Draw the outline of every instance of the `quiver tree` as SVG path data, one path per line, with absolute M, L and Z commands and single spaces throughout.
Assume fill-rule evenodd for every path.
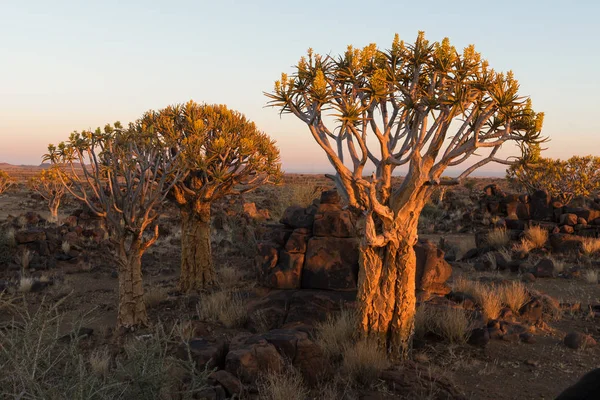
M 600 192 L 600 157 L 590 156 L 574 156 L 565 161 L 558 159 L 544 158 L 539 155 L 539 151 L 534 151 L 530 157 L 525 158 L 520 162 L 510 166 L 507 170 L 507 179 L 520 190 L 524 188 L 530 195 L 536 191 L 541 190 L 547 191 L 552 197 L 566 204 L 570 203 L 575 196 L 589 196 Z
M 174 185 L 171 197 L 181 210 L 182 226 L 180 290 L 186 291 L 203 289 L 215 283 L 215 274 L 211 258 L 210 224 L 211 216 L 211 205 L 214 201 L 227 195 L 238 195 L 252 190 L 261 185 L 275 182 L 280 176 L 279 152 L 273 141 L 242 114 L 223 105 L 214 105 L 198 104 L 191 101 L 183 105 L 171 106 L 161 110 L 149 112 L 137 123 L 145 129 L 152 129 L 168 138 L 176 144 L 170 151 L 185 160 L 187 167 L 184 177 Z
M 7 172 L 0 170 L 0 194 L 4 193 L 7 189 L 11 187 L 15 182 L 14 178 L 11 177 Z
M 114 126 L 108 125 L 103 130 L 76 132 L 71 135 L 69 140 L 56 146 L 50 145 L 45 159 L 63 167 L 58 170 L 65 187 L 73 196 L 87 205 L 93 213 L 106 221 L 110 238 L 116 247 L 116 258 L 118 266 L 119 290 L 118 327 L 128 328 L 147 324 L 147 315 L 143 297 L 141 258 L 143 254 L 158 238 L 158 211 L 170 190 L 182 174 L 181 160 L 167 151 L 168 145 L 165 138 L 150 131 L 140 130 L 138 126 L 131 125 L 126 129 L 116 122 Z
M 332 178 L 350 208 L 359 214 L 361 228 L 360 265 L 358 294 L 360 331 L 367 336 L 374 337 L 394 355 L 406 357 L 409 351 L 414 328 L 416 259 L 413 247 L 417 240 L 417 224 L 421 210 L 437 186 L 444 171 L 450 166 L 467 165 L 456 181 L 460 181 L 476 169 L 490 162 L 510 163 L 497 155 L 500 147 L 509 140 L 525 146 L 539 141 L 543 115 L 534 112 L 528 99 L 518 96 L 518 84 L 511 71 L 505 74 L 492 70 L 471 45 L 460 54 L 446 38 L 442 42 L 429 43 L 421 31 L 413 44 L 406 44 L 396 36 L 390 49 L 381 51 L 373 43 L 361 50 L 350 47 L 340 56 L 321 56 L 309 50 L 307 57 L 302 57 L 291 75 L 282 74 L 272 92 L 266 94 L 281 113 L 291 113 L 306 124 L 313 138 L 326 154 L 336 173 Z M 407 166 L 406 175 L 401 185 L 392 188 L 392 174 L 399 166 Z M 374 168 L 372 179 L 364 179 L 365 168 Z M 465 163 L 480 153 L 482 157 L 473 164 Z
M 58 222 L 58 210 L 62 200 L 67 191 L 67 188 L 60 176 L 59 166 L 51 166 L 53 167 L 41 171 L 37 174 L 28 180 L 28 186 L 42 197 L 47 202 L 50 215 L 49 222 Z M 68 185 L 68 179 L 64 182 Z

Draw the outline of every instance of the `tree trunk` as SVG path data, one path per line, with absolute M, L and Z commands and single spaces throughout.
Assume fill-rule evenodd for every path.
M 192 210 L 182 209 L 181 262 L 180 289 L 185 292 L 193 290 L 200 290 L 212 285 L 215 283 L 215 273 L 212 262 L 210 225 L 210 203 L 204 203 L 196 210 Z
M 60 205 L 60 201 L 51 201 L 49 204 L 49 208 L 50 216 L 48 220 L 54 223 L 58 222 L 58 210 Z
M 383 247 L 375 247 L 370 245 L 363 239 L 361 243 L 359 262 L 360 266 L 358 289 L 359 321 L 364 336 L 375 338 L 381 347 L 384 347 L 393 358 L 406 359 L 410 353 L 414 328 L 414 319 L 416 308 L 415 283 L 416 277 L 416 256 L 413 247 L 417 239 L 417 219 L 412 212 L 406 224 L 400 224 L 404 228 L 398 228 L 393 232 L 386 232 L 391 236 L 398 239 L 387 242 Z
M 117 323 L 118 327 L 128 328 L 147 325 L 148 321 L 144 299 L 144 292 L 142 279 L 141 260 L 143 252 L 138 241 L 134 241 L 127 251 L 123 243 L 120 247 L 119 253 L 119 300 L 118 319 Z

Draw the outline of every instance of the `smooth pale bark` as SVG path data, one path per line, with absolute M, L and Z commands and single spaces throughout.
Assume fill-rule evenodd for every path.
M 144 301 L 144 291 L 142 279 L 141 259 L 143 251 L 138 241 L 134 241 L 127 251 L 123 243 L 120 247 L 118 260 L 119 266 L 119 301 L 118 318 L 117 323 L 118 327 L 129 328 L 139 326 L 146 326 L 148 323 L 147 313 Z
M 194 210 L 182 209 L 181 261 L 180 286 L 180 290 L 187 292 L 193 290 L 201 290 L 214 284 L 216 276 L 212 262 L 211 244 L 210 203 L 205 203 L 198 207 Z
M 49 211 L 50 213 L 49 222 L 54 222 L 52 223 L 58 222 L 58 211 L 60 204 L 60 200 L 49 201 Z
M 395 227 L 382 232 L 391 239 L 382 246 L 372 246 L 364 236 L 361 242 L 359 262 L 360 266 L 357 298 L 359 307 L 359 322 L 362 333 L 367 337 L 375 338 L 380 346 L 386 349 L 392 358 L 406 359 L 411 351 L 412 339 L 414 331 L 414 319 L 416 311 L 416 255 L 413 247 L 417 241 L 418 212 L 413 211 L 397 217 Z

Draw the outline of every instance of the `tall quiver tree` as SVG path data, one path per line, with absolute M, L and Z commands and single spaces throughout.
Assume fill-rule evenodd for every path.
M 116 258 L 118 266 L 119 287 L 118 328 L 129 328 L 147 324 L 147 314 L 143 298 L 142 271 L 141 260 L 143 253 L 158 239 L 158 227 L 157 220 L 162 203 L 183 172 L 181 159 L 171 154 L 165 138 L 151 130 L 141 130 L 137 124 L 124 129 L 120 123 L 106 126 L 103 130 L 76 132 L 71 135 L 69 140 L 56 146 L 50 145 L 45 159 L 63 167 L 60 176 L 67 190 L 75 197 L 86 204 L 95 215 L 105 219 L 111 241 L 116 245 Z
M 146 127 L 151 127 L 178 144 L 172 150 L 173 154 L 180 155 L 186 162 L 188 169 L 184 177 L 174 186 L 172 198 L 180 208 L 182 217 L 180 290 L 184 291 L 201 290 L 215 283 L 215 273 L 212 261 L 210 232 L 211 205 L 214 201 L 227 195 L 238 195 L 254 189 L 261 185 L 276 182 L 281 174 L 278 149 L 268 135 L 261 131 L 241 113 L 229 109 L 223 105 L 198 104 L 191 101 L 183 105 L 171 106 L 156 112 L 148 112 L 139 123 Z
M 281 112 L 293 114 L 307 125 L 314 139 L 324 151 L 337 173 L 332 178 L 352 209 L 359 215 L 362 228 L 358 298 L 361 330 L 366 336 L 372 336 L 393 355 L 403 358 L 409 354 L 414 328 L 416 259 L 413 247 L 417 240 L 417 223 L 421 211 L 447 167 L 461 165 L 479 152 L 485 154 L 476 163 L 468 163 L 458 182 L 479 167 L 491 162 L 509 163 L 496 155 L 506 141 L 515 141 L 523 146 L 543 140 L 540 136 L 543 115 L 533 111 L 529 100 L 518 95 L 518 84 L 511 72 L 505 74 L 494 72 L 471 45 L 460 54 L 446 38 L 442 42 L 429 43 L 421 31 L 413 44 L 407 45 L 396 36 L 390 50 L 380 51 L 374 43 L 361 50 L 350 47 L 340 56 L 321 56 L 309 50 L 307 56 L 301 58 L 292 75 L 282 74 L 272 92 L 266 94 Z M 392 173 L 400 166 L 408 166 L 402 185 L 392 187 Z M 365 168 L 375 168 L 372 180 L 364 179 Z
M 51 222 L 58 222 L 58 210 L 62 200 L 67 191 L 67 188 L 60 176 L 61 173 L 58 166 L 55 165 L 47 169 L 41 171 L 28 180 L 28 186 L 42 197 L 47 202 L 50 215 L 48 220 Z M 64 181 L 65 182 L 68 186 L 68 181 Z

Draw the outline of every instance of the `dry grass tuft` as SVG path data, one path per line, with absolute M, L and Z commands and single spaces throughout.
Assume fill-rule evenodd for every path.
M 169 296 L 167 288 L 157 287 L 153 287 L 145 291 L 144 296 L 144 301 L 147 308 L 152 308 L 156 307 L 168 299 Z
M 471 321 L 464 309 L 456 308 L 445 308 L 423 305 L 418 308 L 415 319 L 415 334 L 419 337 L 423 337 L 428 333 L 433 333 L 452 343 L 464 344 L 468 339 L 471 328 Z
M 544 247 L 548 239 L 549 234 L 548 231 L 538 226 L 533 226 L 526 229 L 524 233 L 525 233 L 525 240 L 529 242 L 533 246 L 532 249 L 535 249 Z
M 18 291 L 22 293 L 26 293 L 30 292 L 33 286 L 34 280 L 33 278 L 29 277 L 22 277 L 19 282 Z
M 266 400 L 305 400 L 308 396 L 309 392 L 304 383 L 301 374 L 296 370 L 291 367 L 281 372 L 268 372 L 263 376 L 262 381 L 259 385 L 259 398 Z
M 592 238 L 586 237 L 587 238 L 582 238 L 583 250 L 584 254 L 589 256 L 594 255 L 600 251 L 600 239 L 596 238 Z
M 513 281 L 498 288 L 502 303 L 508 306 L 513 312 L 518 312 L 521 307 L 529 300 L 530 296 L 523 283 L 517 281 Z
M 588 283 L 593 284 L 597 284 L 599 280 L 599 274 L 598 270 L 593 270 L 589 269 L 591 270 L 586 270 L 583 274 L 583 279 Z
M 473 295 L 477 302 L 482 308 L 484 319 L 488 320 L 497 319 L 499 315 L 502 308 L 502 301 L 501 296 L 496 288 L 492 286 L 486 285 L 481 283 L 477 283 L 475 287 L 475 291 Z
M 102 349 L 97 349 L 92 352 L 89 358 L 89 363 L 91 372 L 100 378 L 105 378 L 109 373 L 110 369 L 111 357 L 109 353 L 107 347 Z
M 522 252 L 525 254 L 527 254 L 532 250 L 536 248 L 534 244 L 530 241 L 525 238 L 522 238 L 520 242 L 513 245 L 513 250 L 518 252 Z
M 244 280 L 246 276 L 244 272 L 237 268 L 229 266 L 224 266 L 217 270 L 217 278 L 220 288 L 228 289 L 239 286 Z
M 342 368 L 344 372 L 352 382 L 356 382 L 363 385 L 370 385 L 376 380 L 381 372 L 389 367 L 389 362 L 385 353 L 374 340 L 363 340 L 346 346 L 343 353 L 343 363 Z
M 201 320 L 214 321 L 221 322 L 226 328 L 241 327 L 248 319 L 248 315 L 245 303 L 239 295 L 226 291 L 220 291 L 202 296 L 197 306 L 197 314 Z
M 486 239 L 486 243 L 490 246 L 496 249 L 500 249 L 506 247 L 510 242 L 510 236 L 506 229 L 501 228 L 497 228 L 488 232 Z
M 325 321 L 318 324 L 316 328 L 317 334 L 317 342 L 324 352 L 330 358 L 336 358 L 342 355 L 345 349 L 353 340 L 356 333 L 357 319 L 355 312 L 350 310 L 342 310 L 337 318 L 329 318 Z
M 67 241 L 63 241 L 61 245 L 61 250 L 62 250 L 64 254 L 68 254 L 70 252 L 71 248 L 71 246 L 69 242 Z

